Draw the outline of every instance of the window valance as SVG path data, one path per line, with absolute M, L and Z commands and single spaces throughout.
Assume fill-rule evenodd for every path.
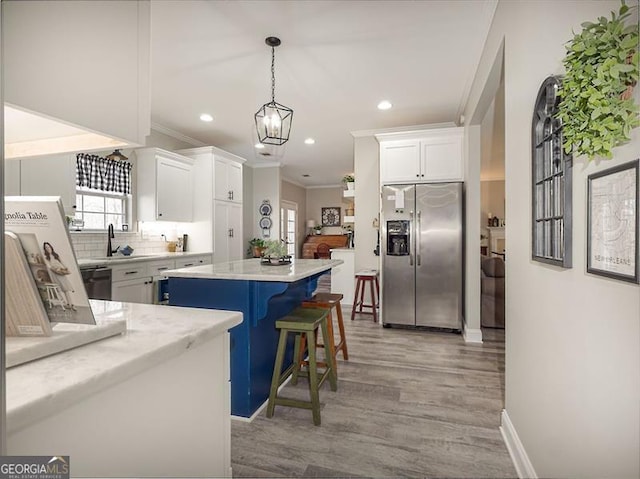
M 114 192 L 127 194 L 131 194 L 131 174 L 132 164 L 128 162 L 109 159 L 95 155 L 80 153 L 76 155 L 76 183 L 78 186 L 91 188 L 109 192 Z

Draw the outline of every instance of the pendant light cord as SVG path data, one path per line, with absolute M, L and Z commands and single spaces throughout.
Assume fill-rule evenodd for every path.
M 272 88 L 272 103 L 275 103 L 275 49 L 276 48 L 272 47 L 272 60 L 271 64 Z

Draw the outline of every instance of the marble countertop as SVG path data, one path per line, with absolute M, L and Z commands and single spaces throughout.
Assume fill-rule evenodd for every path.
M 86 397 L 126 380 L 147 369 L 178 356 L 193 346 L 204 343 L 242 322 L 241 312 L 90 300 L 97 321 L 125 320 L 127 325 L 126 333 L 8 369 L 6 375 L 7 432 L 11 432 L 29 425 L 58 412 Z
M 324 271 L 329 270 L 335 266 L 342 264 L 343 260 L 329 259 L 293 259 L 292 264 L 275 266 L 260 264 L 260 259 L 249 259 L 238 261 L 198 266 L 165 271 L 164 275 L 171 277 L 213 279 L 223 279 L 255 281 L 294 282 Z
M 89 258 L 78 259 L 77 262 L 80 267 L 105 265 L 120 264 L 124 264 L 136 261 L 149 261 L 163 259 L 172 259 L 195 256 L 206 255 L 211 255 L 213 252 L 163 252 L 161 253 L 153 253 L 137 255 L 125 256 L 118 254 L 111 257 Z

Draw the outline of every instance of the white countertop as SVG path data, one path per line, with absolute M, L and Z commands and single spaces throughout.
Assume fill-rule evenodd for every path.
M 126 320 L 127 330 L 125 334 L 105 339 L 45 358 L 8 369 L 6 375 L 7 431 L 11 432 L 38 421 L 76 403 L 81 399 L 127 379 L 158 364 L 176 357 L 195 345 L 202 344 L 242 322 L 242 316 L 240 312 L 90 300 L 95 316 L 103 321 L 114 320 Z
M 280 265 L 276 266 L 260 264 L 260 259 L 249 259 L 224 263 L 205 265 L 166 271 L 163 274 L 169 277 L 196 278 L 201 279 L 223 279 L 255 281 L 294 282 L 324 271 L 329 270 L 335 266 L 342 264 L 343 260 L 331 259 L 293 259 L 291 265 Z
M 341 247 L 339 248 L 334 248 L 330 249 L 331 252 L 346 253 L 353 253 L 355 252 L 355 248 Z
M 126 256 L 119 254 L 117 254 L 111 257 L 89 258 L 78 259 L 77 262 L 79 266 L 92 266 L 118 264 L 124 264 L 136 261 L 149 261 L 161 259 L 172 259 L 186 257 L 205 255 L 211 255 L 213 252 L 163 252 L 159 253 L 153 253 L 137 255 L 135 253 L 130 256 Z

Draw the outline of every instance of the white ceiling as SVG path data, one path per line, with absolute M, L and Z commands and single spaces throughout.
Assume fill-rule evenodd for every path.
M 342 176 L 353 171 L 353 131 L 456 121 L 460 114 L 476 69 L 496 4 L 494 0 L 416 1 L 157 1 L 152 3 L 152 122 L 208 144 L 214 145 L 257 163 L 266 161 L 253 146 L 257 141 L 253 116 L 260 106 L 270 100 L 270 49 L 263 41 L 268 36 L 278 36 L 283 42 L 276 50 L 276 101 L 295 110 L 290 140 L 282 147 L 268 147 L 272 160 L 283 163 L 283 176 L 305 185 L 338 184 Z M 378 111 L 375 105 L 385 98 L 394 104 L 390 111 Z M 205 112 L 214 116 L 214 122 L 204 123 L 198 117 Z M 315 146 L 304 145 L 306 137 L 316 138 Z

